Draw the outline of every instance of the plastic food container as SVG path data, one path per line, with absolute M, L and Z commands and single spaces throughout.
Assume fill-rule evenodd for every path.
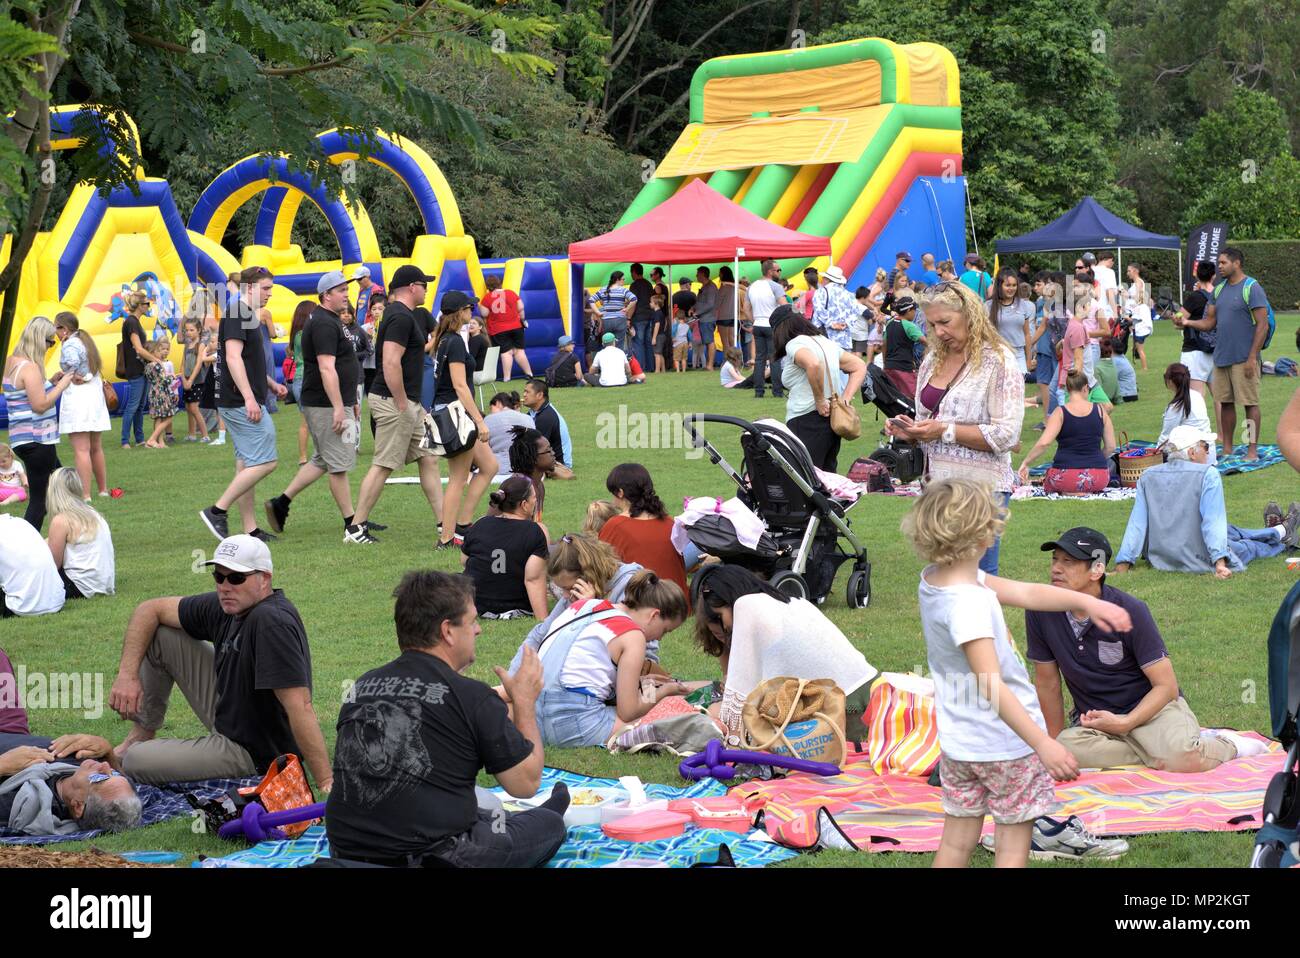
M 655 800 L 649 800 L 639 805 L 633 805 L 628 801 L 618 801 L 610 803 L 606 803 L 601 806 L 601 823 L 610 822 L 648 811 L 670 811 L 669 803 L 665 798 Z
M 605 835 L 613 839 L 632 842 L 651 841 L 679 836 L 684 832 L 686 826 L 691 820 L 689 815 L 668 811 L 646 811 L 609 822 L 602 826 Z
M 752 828 L 752 817 L 739 800 L 726 796 L 675 800 L 669 804 L 669 810 L 690 816 L 693 823 L 698 827 L 718 829 L 740 833 L 749 832 Z
M 629 795 L 625 790 L 611 787 L 594 787 L 570 789 L 570 804 L 564 816 L 566 827 L 602 824 L 604 811 L 608 808 L 628 801 Z M 578 804 L 573 800 L 589 796 L 599 798 L 591 804 Z

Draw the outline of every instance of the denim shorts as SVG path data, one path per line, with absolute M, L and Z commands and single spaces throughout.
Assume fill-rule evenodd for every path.
M 274 423 L 265 406 L 261 406 L 263 414 L 257 424 L 249 421 L 245 409 L 241 406 L 221 408 L 221 412 L 230 435 L 236 459 L 242 461 L 246 468 L 277 461 L 276 432 Z
M 603 746 L 613 733 L 616 716 L 616 709 L 585 693 L 561 689 L 543 691 L 537 702 L 537 718 L 544 744 L 557 747 Z
M 1050 354 L 1038 353 L 1036 357 L 1035 376 L 1035 382 L 1039 384 L 1051 385 L 1055 384 L 1058 371 L 1055 356 Z
M 715 330 L 717 325 L 717 321 L 709 321 L 699 320 L 698 325 L 702 344 L 707 345 L 713 344 Z

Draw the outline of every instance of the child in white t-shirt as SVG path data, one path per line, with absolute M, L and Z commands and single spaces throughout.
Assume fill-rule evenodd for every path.
M 721 385 L 726 388 L 733 388 L 746 382 L 746 378 L 741 371 L 742 357 L 739 350 L 732 347 L 724 350 L 725 361 L 720 372 Z
M 16 459 L 10 447 L 5 444 L 0 444 L 0 506 L 24 502 L 28 497 L 27 491 L 28 485 L 24 467 L 21 461 Z
M 935 685 L 945 823 L 934 867 L 965 867 L 980 838 L 985 814 L 993 814 L 997 867 L 1022 867 L 1028 861 L 1035 819 L 1057 810 L 1053 780 L 1072 780 L 1078 776 L 1078 764 L 1067 748 L 1048 735 L 1035 688 L 1012 644 L 999 603 L 1042 611 L 1072 611 L 1110 632 L 1132 628 L 1126 612 L 1118 606 L 1069 590 L 988 576 L 979 570 L 979 559 L 1005 526 L 1000 506 L 985 486 L 967 479 L 932 482 L 903 521 L 903 531 L 928 565 L 920 576 L 919 601 L 929 665 Z

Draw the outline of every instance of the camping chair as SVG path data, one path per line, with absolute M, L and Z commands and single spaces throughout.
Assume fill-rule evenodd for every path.
M 497 381 L 497 372 L 500 350 L 500 346 L 491 346 L 485 351 L 483 366 L 481 370 L 475 372 L 473 376 L 473 384 L 477 389 L 478 405 L 481 412 L 483 408 L 483 395 L 482 390 L 483 386 Z

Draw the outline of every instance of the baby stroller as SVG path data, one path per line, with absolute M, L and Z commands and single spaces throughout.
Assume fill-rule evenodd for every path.
M 708 414 L 685 415 L 684 426 L 695 447 L 700 448 L 739 486 L 738 498 L 762 519 L 768 532 L 753 550 L 699 524 L 687 528 L 692 541 L 702 550 L 744 567 L 766 578 L 781 593 L 821 604 L 832 588 L 839 566 L 852 559 L 854 566 L 847 583 L 846 604 L 851 608 L 865 608 L 871 600 L 870 565 L 865 548 L 853 533 L 845 513 L 853 506 L 834 499 L 818 479 L 811 460 L 801 441 L 778 424 L 754 423 L 734 417 Z M 743 461 L 738 473 L 697 430 L 703 423 L 717 423 L 739 428 Z
M 902 483 L 910 482 L 924 474 L 925 466 L 924 453 L 918 445 L 896 437 L 890 437 L 882 430 L 882 444 L 869 457 L 885 466 L 891 475 Z M 868 365 L 868 374 L 861 387 L 861 393 L 864 403 L 873 405 L 888 418 L 903 415 L 915 418 L 915 410 L 912 397 L 907 397 L 888 377 L 885 372 L 873 364 Z
M 1268 639 L 1268 669 L 1270 709 L 1274 735 L 1287 750 L 1285 765 L 1273 777 L 1267 789 L 1262 809 L 1263 824 L 1257 835 L 1251 866 L 1257 868 L 1290 867 L 1300 862 L 1300 744 L 1297 740 L 1297 722 L 1300 717 L 1300 627 L 1293 631 L 1291 625 L 1295 609 L 1300 606 L 1300 583 L 1290 590 L 1275 618 Z

